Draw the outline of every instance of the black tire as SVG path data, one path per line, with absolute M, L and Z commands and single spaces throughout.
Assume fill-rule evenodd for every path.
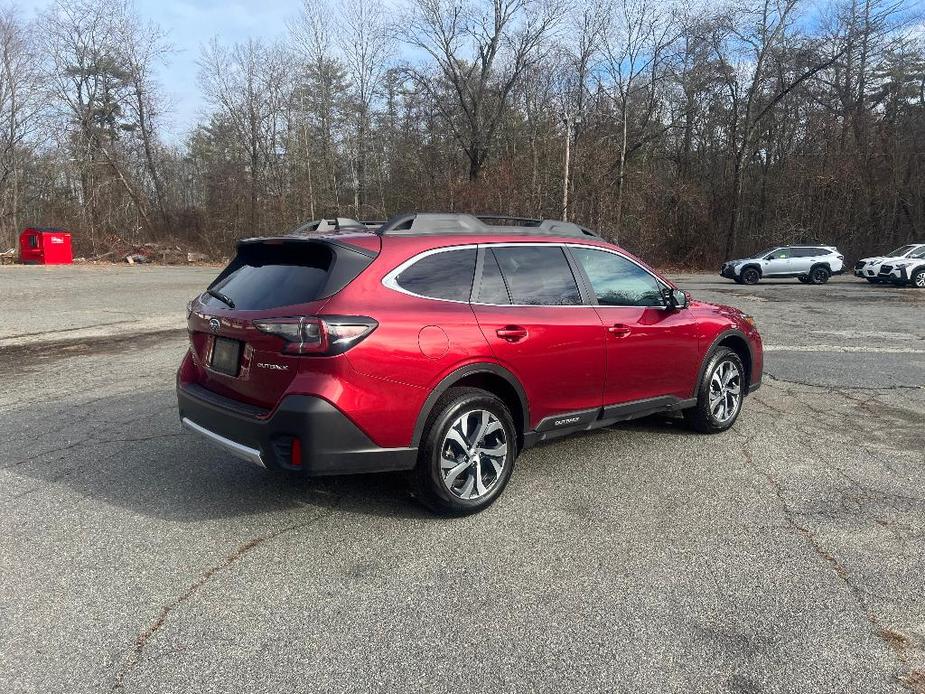
M 879 284 L 883 281 L 877 278 L 866 278 L 867 281 L 872 284 Z
M 734 277 L 734 282 L 738 284 L 743 284 L 743 280 L 739 277 Z
M 831 273 L 825 266 L 817 266 L 810 270 L 810 280 L 812 284 L 820 285 L 825 283 L 829 280 Z
M 760 279 L 760 272 L 756 268 L 750 267 L 744 269 L 741 274 L 741 279 L 744 284 L 753 285 L 757 283 Z
M 517 433 L 510 412 L 503 401 L 489 392 L 474 388 L 451 388 L 444 393 L 434 406 L 424 429 L 416 467 L 411 473 L 413 492 L 419 501 L 436 513 L 443 515 L 467 515 L 481 511 L 493 503 L 503 491 L 510 478 L 517 453 Z M 499 472 L 489 457 L 479 453 L 466 452 L 455 440 L 447 440 L 452 428 L 464 418 L 475 427 L 481 424 L 480 412 L 488 412 L 501 426 L 501 433 L 497 429 L 481 440 L 490 440 L 491 451 L 506 445 L 506 450 Z M 459 462 L 461 469 L 447 485 L 442 464 L 444 460 L 444 446 Z M 473 481 L 468 493 L 476 493 L 480 481 L 487 491 L 476 498 L 465 498 L 459 494 L 464 493 L 471 477 Z M 473 430 L 468 437 L 459 429 L 455 429 L 467 442 L 477 434 Z M 450 490 L 454 483 L 459 485 L 455 492 Z M 492 456 L 496 463 L 501 456 Z M 480 468 L 476 476 L 476 464 Z M 449 475 L 455 467 L 446 471 Z
M 810 283 L 810 278 L 805 275 L 801 275 L 797 277 L 797 278 L 800 283 L 806 284 Z
M 746 371 L 739 356 L 733 351 L 724 347 L 720 347 L 709 356 L 707 364 L 697 390 L 697 405 L 684 411 L 684 417 L 690 427 L 698 432 L 708 434 L 719 433 L 728 429 L 734 424 L 740 412 L 747 389 L 746 378 Z M 735 405 L 730 414 L 725 417 L 718 416 L 711 410 L 711 386 L 714 375 L 726 364 L 730 364 L 737 372 L 739 391 Z M 724 400 L 724 404 L 729 401 Z
M 921 289 L 925 289 L 925 268 L 920 268 L 915 270 L 910 277 L 910 281 L 909 283 L 911 287 Z

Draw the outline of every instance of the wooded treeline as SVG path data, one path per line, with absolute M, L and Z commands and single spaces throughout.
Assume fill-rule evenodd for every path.
M 913 0 L 847 0 L 817 4 L 796 0 L 733 0 L 707 8 L 653 0 L 404 0 L 398 7 L 375 0 L 305 0 L 278 42 L 225 43 L 217 37 L 201 50 L 199 80 L 210 114 L 182 140 L 164 135 L 169 99 L 154 73 L 173 54 L 166 32 L 142 19 L 125 0 L 58 0 L 30 23 L 13 9 L 0 10 L 0 244 L 9 249 L 23 225 L 60 225 L 74 230 L 79 254 L 100 253 L 117 237 L 130 243 L 174 239 L 215 254 L 227 253 L 237 237 L 288 230 L 304 220 L 332 215 L 380 219 L 408 210 L 460 210 L 572 219 L 592 227 L 657 263 L 699 266 L 777 242 L 831 242 L 853 256 L 925 238 L 925 45 Z

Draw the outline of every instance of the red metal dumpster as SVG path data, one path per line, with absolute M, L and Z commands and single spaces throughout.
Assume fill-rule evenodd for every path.
M 59 228 L 25 228 L 20 236 L 19 255 L 21 264 L 72 264 L 72 254 L 71 233 Z

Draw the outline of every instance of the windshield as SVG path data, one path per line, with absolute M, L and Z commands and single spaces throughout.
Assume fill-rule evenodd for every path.
M 766 255 L 777 249 L 779 247 L 770 247 L 749 257 L 754 259 L 761 258 Z
M 887 257 L 898 257 L 903 256 L 915 247 L 914 245 L 906 245 L 901 247 L 894 250 L 887 254 Z

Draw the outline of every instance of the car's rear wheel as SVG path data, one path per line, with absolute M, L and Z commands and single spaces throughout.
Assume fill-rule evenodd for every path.
M 475 513 L 487 507 L 500 495 L 509 480 L 517 453 L 517 435 L 510 412 L 502 400 L 483 390 L 471 388 L 450 388 L 436 403 L 424 432 L 417 465 L 412 475 L 415 494 L 420 501 L 437 513 L 455 515 Z
M 746 268 L 741 274 L 741 278 L 744 284 L 751 285 L 756 284 L 760 278 L 760 274 L 758 270 L 754 268 Z
M 685 410 L 684 415 L 689 425 L 695 430 L 702 433 L 719 433 L 731 427 L 739 415 L 747 386 L 745 376 L 746 372 L 739 356 L 729 348 L 721 347 L 712 354 L 704 371 L 698 389 L 696 407 Z
M 925 267 L 917 270 L 912 274 L 910 278 L 910 282 L 911 286 L 921 289 L 925 289 Z
M 810 277 L 811 283 L 819 285 L 824 284 L 829 280 L 830 274 L 829 270 L 826 267 L 818 266 L 810 270 Z

